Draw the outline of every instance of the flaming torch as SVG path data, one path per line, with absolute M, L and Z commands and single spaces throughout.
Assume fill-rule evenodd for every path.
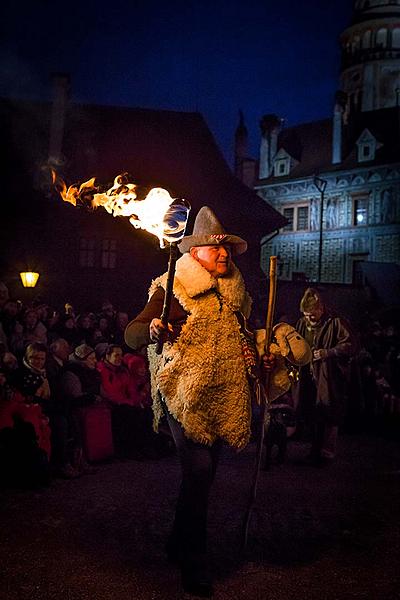
M 103 193 L 93 178 L 80 185 L 72 185 L 68 187 L 60 176 L 52 169 L 53 184 L 63 200 L 77 206 L 94 209 L 100 206 L 113 216 L 120 216 L 128 218 L 133 227 L 142 229 L 156 236 L 159 240 L 161 249 L 169 245 L 169 256 L 167 282 L 161 319 L 162 323 L 166 326 L 168 322 L 178 250 L 177 245 L 184 235 L 191 205 L 185 200 L 172 198 L 167 190 L 160 188 L 152 188 L 143 200 L 137 198 L 137 186 L 129 182 L 127 174 L 118 175 L 115 179 L 113 186 Z M 162 343 L 157 345 L 157 352 L 161 353 Z

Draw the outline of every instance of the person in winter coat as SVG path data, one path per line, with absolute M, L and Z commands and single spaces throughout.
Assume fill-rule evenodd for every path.
M 131 374 L 123 361 L 123 352 L 121 346 L 114 344 L 110 344 L 105 351 L 103 358 L 96 365 L 101 377 L 101 393 L 111 409 L 113 438 L 116 454 L 121 457 L 140 457 L 140 452 L 145 444 L 143 414 L 143 410 L 140 403 L 141 399 L 139 394 L 132 384 Z
M 336 446 L 339 426 L 345 414 L 349 358 L 356 352 L 356 342 L 349 326 L 344 319 L 338 316 L 331 315 L 326 308 L 320 293 L 311 287 L 305 291 L 300 303 L 300 309 L 303 315 L 296 324 L 296 329 L 307 341 L 312 351 L 312 359 L 310 364 L 301 368 L 299 382 L 296 392 L 299 409 L 305 420 L 309 422 L 311 427 L 312 444 L 310 458 L 312 462 L 318 465 L 328 464 L 336 456 Z
M 33 342 L 27 346 L 23 359 L 23 364 L 11 373 L 8 380 L 9 397 L 0 402 L 0 429 L 6 428 L 13 432 L 19 440 L 12 457 L 15 463 L 15 467 L 25 473 L 24 477 L 30 478 L 32 485 L 36 479 L 47 483 L 49 462 L 51 455 L 51 431 L 47 414 L 50 395 L 50 389 L 46 374 L 45 367 L 47 349 L 45 345 L 39 342 Z
M 148 305 L 127 327 L 125 337 L 127 345 L 136 350 L 147 344 L 151 379 L 155 429 L 163 414 L 166 415 L 175 443 L 182 470 L 182 479 L 173 528 L 167 544 L 167 556 L 180 565 L 184 590 L 195 595 L 211 596 L 212 588 L 207 551 L 207 515 L 209 491 L 214 478 L 222 443 L 225 442 L 237 450 L 244 448 L 250 439 L 251 393 L 243 350 L 243 324 L 250 313 L 251 303 L 241 274 L 231 259 L 247 250 L 247 243 L 239 237 L 227 233 L 211 209 L 205 206 L 200 209 L 195 221 L 193 234 L 182 239 L 178 247 L 183 254 L 177 261 L 168 328 L 164 328 L 160 320 L 167 277 L 166 273 L 154 280 L 150 288 Z M 161 338 L 164 342 L 162 352 L 157 355 L 156 344 Z
M 81 473 L 89 473 L 94 470 L 88 464 L 83 451 L 83 434 L 79 409 L 93 404 L 102 402 L 101 391 L 101 377 L 96 368 L 96 359 L 95 350 L 86 344 L 81 344 L 70 354 L 68 363 L 65 365 L 60 382 L 60 391 L 69 416 L 69 429 L 73 431 L 74 447 L 73 467 Z

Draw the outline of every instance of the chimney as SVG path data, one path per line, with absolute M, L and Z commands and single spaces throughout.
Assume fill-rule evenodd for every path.
M 268 178 L 271 174 L 273 169 L 273 162 L 277 152 L 278 138 L 281 127 L 281 119 L 273 114 L 263 116 L 260 122 L 260 126 L 262 134 L 260 150 L 260 154 L 259 179 Z
M 52 75 L 53 91 L 53 101 L 51 115 L 49 149 L 49 162 L 58 167 L 62 162 L 62 149 L 64 134 L 64 130 L 66 114 L 68 104 L 70 85 L 70 78 L 68 74 L 60 73 L 56 73 Z
M 248 147 L 248 134 L 247 129 L 244 122 L 244 116 L 242 110 L 239 110 L 239 123 L 235 133 L 234 163 L 234 172 L 237 177 L 241 179 L 241 174 L 243 162 L 247 157 Z
M 343 129 L 343 121 L 347 98 L 346 94 L 339 90 L 335 95 L 335 102 L 333 120 L 332 152 L 332 164 L 339 164 L 342 160 Z

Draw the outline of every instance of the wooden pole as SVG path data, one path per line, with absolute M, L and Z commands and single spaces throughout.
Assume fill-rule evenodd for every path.
M 260 429 L 257 444 L 256 456 L 252 482 L 242 530 L 242 552 L 247 548 L 248 533 L 252 510 L 256 499 L 257 488 L 263 449 L 265 423 L 267 408 L 269 401 L 269 390 L 271 371 L 267 370 L 264 382 L 259 384 L 259 393 L 261 408 L 259 424 Z M 268 305 L 266 321 L 266 328 L 265 351 L 268 355 L 271 341 L 276 298 L 277 276 L 277 257 L 271 255 L 269 265 L 269 290 Z
M 173 285 L 175 273 L 175 267 L 178 254 L 177 242 L 172 242 L 169 247 L 170 251 L 169 256 L 167 279 L 162 312 L 161 317 L 161 321 L 168 332 L 168 324 L 171 302 L 172 297 Z M 161 354 L 163 346 L 164 340 L 161 339 L 157 342 L 156 351 L 157 354 Z

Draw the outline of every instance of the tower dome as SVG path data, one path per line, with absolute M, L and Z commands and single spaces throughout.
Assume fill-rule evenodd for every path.
M 354 12 L 351 25 L 342 34 L 340 38 L 342 54 L 341 84 L 349 99 L 350 109 L 358 111 L 367 111 L 390 107 L 399 104 L 400 96 L 400 0 L 356 0 L 354 4 Z

